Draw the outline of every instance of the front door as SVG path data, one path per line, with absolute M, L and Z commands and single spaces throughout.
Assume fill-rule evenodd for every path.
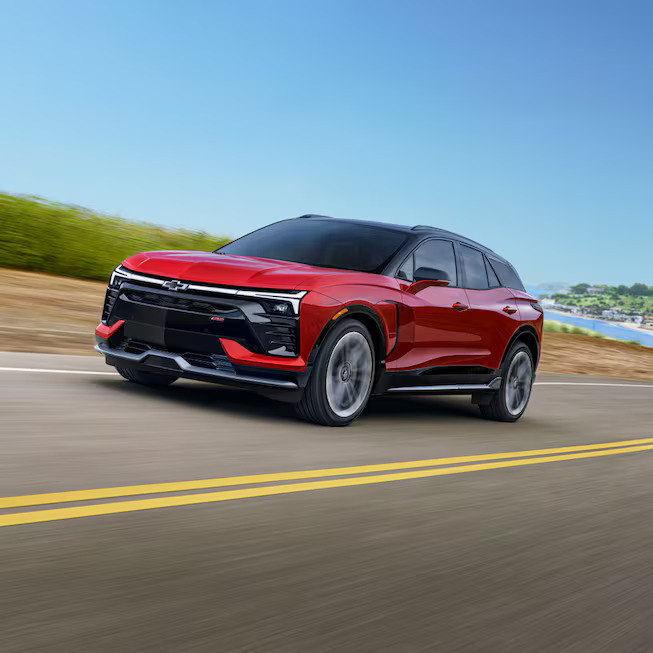
M 455 366 L 468 364 L 477 348 L 477 336 L 470 333 L 468 326 L 469 301 L 465 290 L 461 287 L 453 242 L 440 239 L 431 239 L 421 244 L 417 249 L 402 265 L 397 275 L 403 293 L 402 300 L 412 316 L 413 337 L 405 339 L 413 346 L 408 346 L 405 351 L 397 351 L 398 357 L 394 359 L 392 369 L 411 370 L 436 366 Z M 445 287 L 426 287 L 416 293 L 411 292 L 411 286 L 427 269 L 429 276 L 451 282 Z

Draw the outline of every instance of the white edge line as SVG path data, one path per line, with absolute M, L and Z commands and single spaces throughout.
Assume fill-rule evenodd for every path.
M 71 374 L 104 375 L 117 375 L 117 372 L 90 371 L 78 370 L 69 370 L 51 369 L 31 368 L 9 367 L 0 367 L 0 371 L 19 372 L 46 373 Z M 604 383 L 582 382 L 537 382 L 533 385 L 554 385 L 575 386 L 622 387 L 645 388 L 653 388 L 653 384 L 621 383 Z
M 534 385 L 552 385 L 575 386 L 594 386 L 617 387 L 651 388 L 653 388 L 653 385 L 636 383 L 603 383 L 581 382 L 535 382 Z
M 98 375 L 116 375 L 117 372 L 87 371 L 79 370 L 69 370 L 49 369 L 29 368 L 7 367 L 0 367 L 0 371 L 26 372 L 39 373 L 77 374 Z

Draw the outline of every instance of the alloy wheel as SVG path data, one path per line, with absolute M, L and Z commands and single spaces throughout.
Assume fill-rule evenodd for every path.
M 505 382 L 505 394 L 506 408 L 511 415 L 519 415 L 525 408 L 527 404 L 531 393 L 533 378 L 533 368 L 531 359 L 525 351 L 519 351 L 514 357 L 511 362 Z
M 371 347 L 364 335 L 356 331 L 351 331 L 338 340 L 329 358 L 326 375 L 326 394 L 328 403 L 331 409 L 338 417 L 347 418 L 356 413 L 365 402 L 372 382 L 373 361 Z

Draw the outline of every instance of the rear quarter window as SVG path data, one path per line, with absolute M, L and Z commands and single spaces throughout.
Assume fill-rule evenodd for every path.
M 516 290 L 525 291 L 524 286 L 516 271 L 510 265 L 492 258 L 490 258 L 489 261 L 497 276 L 502 286 Z

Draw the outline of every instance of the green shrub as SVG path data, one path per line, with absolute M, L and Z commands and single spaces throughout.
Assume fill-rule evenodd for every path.
M 551 320 L 545 320 L 543 324 L 543 330 L 546 332 L 561 333 L 583 335 L 598 338 L 604 338 L 607 337 L 598 332 L 582 327 L 567 324 L 562 322 Z
M 203 232 L 166 228 L 152 224 L 131 222 L 121 218 L 99 214 L 85 208 L 51 202 L 37 197 L 18 196 L 0 193 L 0 266 L 36 271 L 80 278 L 105 280 L 119 262 L 138 252 L 157 250 L 212 250 L 229 241 L 224 238 L 217 238 Z

